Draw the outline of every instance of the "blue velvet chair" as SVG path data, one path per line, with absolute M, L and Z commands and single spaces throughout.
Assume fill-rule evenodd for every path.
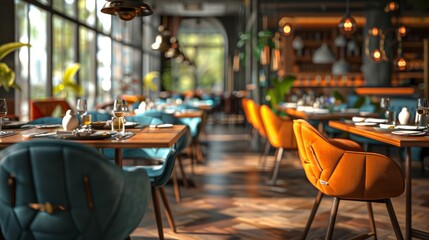
M 47 116 L 49 117 L 44 117 L 38 118 L 27 123 L 29 125 L 46 124 L 62 124 L 62 118 L 58 117 L 51 117 Z
M 192 137 L 190 133 L 190 131 L 179 139 L 176 145 L 177 156 L 176 161 L 178 165 L 180 171 L 184 186 L 187 188 L 188 187 L 188 183 L 185 171 L 183 165 L 182 157 L 181 157 L 180 153 L 184 152 L 191 144 L 192 142 Z M 143 113 L 144 116 L 154 117 L 159 119 L 165 123 L 176 124 L 184 124 L 181 120 L 175 117 L 171 114 L 158 110 L 148 110 Z M 181 200 L 180 191 L 179 189 L 174 192 L 178 193 L 176 195 L 176 199 L 178 202 Z
M 56 140 L 32 140 L 13 145 L 0 152 L 0 226 L 5 239 L 126 239 L 139 224 L 146 211 L 150 196 L 150 181 L 145 169 L 135 169 L 124 171 L 106 159 L 95 149 L 75 142 Z
M 168 222 L 175 233 L 176 232 L 176 228 L 170 207 L 163 187 L 171 177 L 174 169 L 176 157 L 176 150 L 173 148 L 139 148 L 137 149 L 123 149 L 123 158 L 125 161 L 129 160 L 133 161 L 134 166 L 125 166 L 124 169 L 145 169 L 147 172 L 151 182 L 152 198 L 158 230 L 159 238 L 163 240 L 163 229 L 158 194 L 159 193 L 165 207 Z M 160 119 L 148 116 L 139 115 L 125 117 L 127 121 L 137 122 L 142 125 L 162 124 L 163 123 Z M 106 157 L 110 159 L 114 159 L 114 149 L 104 149 L 103 151 Z M 173 173 L 173 184 L 178 187 L 177 179 Z
M 88 114 L 92 115 L 92 122 L 103 121 L 107 121 L 112 119 L 112 114 L 105 110 L 90 110 L 92 111 L 88 111 Z

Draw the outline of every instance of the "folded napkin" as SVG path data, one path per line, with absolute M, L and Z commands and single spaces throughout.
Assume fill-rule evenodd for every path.
M 376 123 L 387 123 L 387 119 L 373 118 L 356 117 L 353 117 L 352 120 L 354 122 L 359 122 Z

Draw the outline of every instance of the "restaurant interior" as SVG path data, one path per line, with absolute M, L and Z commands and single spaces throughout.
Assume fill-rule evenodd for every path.
M 2 0 L 0 4 L 0 159 L 0 239 L 313 239 L 429 239 L 429 0 L 94 0 Z

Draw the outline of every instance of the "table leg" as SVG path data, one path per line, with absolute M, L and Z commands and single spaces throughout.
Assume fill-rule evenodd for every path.
M 406 216 L 405 223 L 405 238 L 406 240 L 410 240 L 411 238 L 411 232 L 412 218 L 411 220 L 412 212 L 412 198 L 411 200 L 412 194 L 411 173 L 411 147 L 406 147 L 405 169 L 405 194 L 406 200 L 405 198 L 406 203 L 405 216 Z
M 115 148 L 115 163 L 120 167 L 121 167 L 123 166 L 122 159 L 123 161 L 122 156 L 122 149 L 120 148 Z

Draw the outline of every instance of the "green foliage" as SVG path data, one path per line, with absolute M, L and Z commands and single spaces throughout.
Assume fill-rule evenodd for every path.
M 333 96 L 335 100 L 341 102 L 341 103 L 345 103 L 345 99 L 343 95 L 337 90 L 334 90 L 333 92 Z
M 293 83 L 296 78 L 295 76 L 291 75 L 286 75 L 286 76 L 279 78 L 275 77 L 271 78 L 272 87 L 269 90 L 268 88 L 266 98 L 270 103 L 272 108 L 279 104 L 278 103 L 283 101 L 285 96 L 289 92 L 293 85 Z
M 15 73 L 8 65 L 4 63 L 0 63 L 0 88 L 2 87 L 3 88 L 7 91 L 12 88 L 16 88 L 16 89 L 20 90 L 20 86 L 15 82 Z M 26 46 L 30 47 L 32 45 L 19 42 L 9 42 L 11 43 L 7 43 L 0 45 L 0 61 L 10 53 L 18 49 L 19 48 Z
M 163 88 L 168 91 L 172 91 L 174 90 L 174 86 L 172 73 L 171 71 L 172 69 L 171 64 L 171 60 L 168 60 L 164 65 L 161 76 Z
M 54 95 L 61 95 L 61 97 L 66 97 L 68 92 L 72 92 L 78 96 L 82 96 L 83 94 L 83 87 L 74 80 L 74 77 L 79 69 L 80 69 L 80 64 L 78 63 L 74 63 L 66 68 L 64 71 L 62 82 L 55 86 L 53 90 Z

